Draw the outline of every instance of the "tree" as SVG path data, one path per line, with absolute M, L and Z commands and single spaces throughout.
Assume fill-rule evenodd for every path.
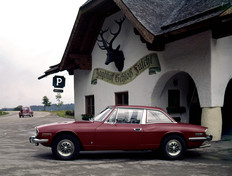
M 57 102 L 56 106 L 60 109 L 60 108 L 63 104 L 63 100 L 62 102 L 61 99 L 62 97 L 60 93 L 57 93 L 56 98 Z
M 47 109 L 45 108 L 51 106 L 51 103 L 46 95 L 45 97 L 44 95 L 42 104 L 44 104 L 44 111 Z
M 14 108 L 14 111 L 20 111 L 21 110 L 23 106 L 22 105 L 18 105 L 18 106 Z

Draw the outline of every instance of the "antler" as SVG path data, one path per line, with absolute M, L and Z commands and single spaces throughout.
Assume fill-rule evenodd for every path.
M 113 41 L 114 41 L 120 32 L 121 30 L 122 23 L 123 23 L 125 19 L 125 15 L 123 18 L 118 21 L 116 19 L 115 21 L 119 26 L 119 27 L 118 31 L 114 33 L 110 30 L 110 32 L 113 36 L 113 37 L 109 43 L 109 47 L 113 48 L 112 47 Z
M 125 19 L 125 15 L 123 18 L 118 21 L 116 20 L 114 21 L 118 24 L 119 28 L 118 31 L 114 33 L 110 30 L 110 34 L 114 36 L 113 37 L 110 42 L 108 42 L 105 40 L 103 34 L 104 36 L 104 33 L 108 32 L 109 28 L 105 29 L 106 30 L 101 30 L 99 34 L 101 38 L 101 40 L 97 39 L 98 42 L 102 42 L 103 45 L 102 46 L 98 43 L 97 43 L 100 49 L 105 50 L 113 49 L 112 46 L 113 42 L 119 34 L 121 30 L 122 23 L 123 23 Z
M 109 48 L 108 44 L 110 44 L 104 39 L 103 34 L 105 33 L 110 29 L 108 28 L 104 30 L 101 30 L 99 34 L 101 38 L 101 40 L 97 39 L 98 42 L 102 42 L 103 45 L 101 47 L 99 43 L 97 43 L 100 49 L 104 50 L 108 50 Z

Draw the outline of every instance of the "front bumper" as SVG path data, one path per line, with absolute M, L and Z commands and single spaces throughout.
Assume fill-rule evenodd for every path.
M 29 142 L 32 143 L 33 143 L 37 146 L 41 143 L 47 143 L 48 141 L 48 139 L 39 139 L 34 136 L 32 136 L 29 138 Z
M 213 135 L 208 135 L 205 137 L 191 137 L 190 136 L 189 141 L 211 141 L 213 137 L 211 136 Z

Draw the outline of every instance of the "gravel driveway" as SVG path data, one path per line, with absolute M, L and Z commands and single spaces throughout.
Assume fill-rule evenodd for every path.
M 41 175 L 45 176 L 66 175 L 103 176 L 103 175 L 112 176 L 120 176 L 129 175 L 133 176 L 137 175 L 142 176 L 158 175 L 160 176 L 164 175 L 193 176 L 228 176 L 232 174 L 232 140 L 231 136 L 225 136 L 221 142 L 211 142 L 211 148 L 205 148 L 188 150 L 183 160 L 173 161 L 167 161 L 160 158 L 158 153 L 154 153 L 149 151 L 142 151 L 130 152 L 120 151 L 108 152 L 104 151 L 100 152 L 81 152 L 79 159 L 72 161 L 60 161 L 53 158 L 50 148 L 47 148 L 40 145 L 36 146 L 29 143 L 28 138 L 34 134 L 34 127 L 40 124 L 72 120 L 73 119 L 61 118 L 46 112 L 35 112 L 34 117 L 18 118 L 18 112 L 10 112 L 10 114 L 5 116 L 0 116 L 0 175 L 8 176 L 26 176 Z

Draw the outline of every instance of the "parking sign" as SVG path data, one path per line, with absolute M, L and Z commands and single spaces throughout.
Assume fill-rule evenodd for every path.
M 65 77 L 63 76 L 54 76 L 53 79 L 53 86 L 56 88 L 61 88 L 65 87 Z

